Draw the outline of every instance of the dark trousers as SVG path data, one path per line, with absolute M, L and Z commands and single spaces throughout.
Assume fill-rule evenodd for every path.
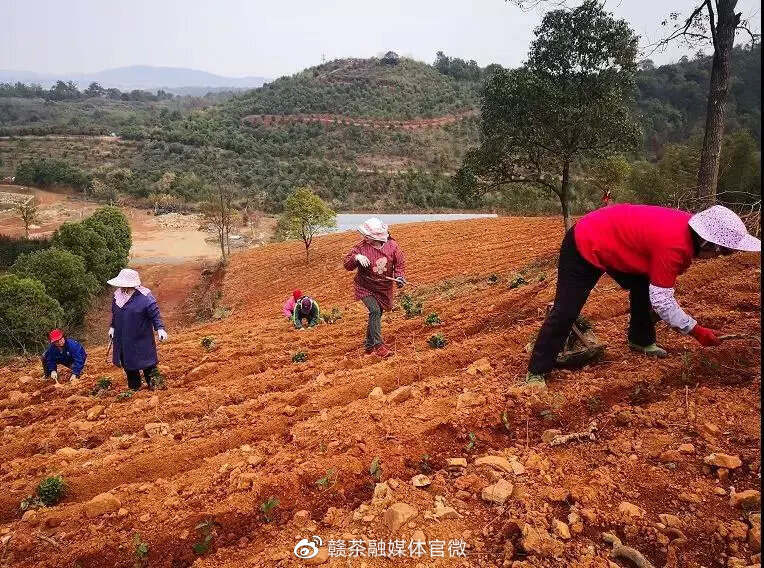
M 544 322 L 535 343 L 529 366 L 529 372 L 535 374 L 545 374 L 554 367 L 556 358 L 562 349 L 574 323 L 590 294 L 603 272 L 584 259 L 578 251 L 574 239 L 574 228 L 571 228 L 564 237 L 560 251 L 557 286 L 553 307 Z M 645 346 L 655 343 L 656 335 L 649 297 L 649 281 L 647 276 L 608 271 L 609 275 L 623 288 L 630 291 L 630 319 L 628 340 L 636 345 Z
M 383 343 L 381 331 L 381 321 L 382 311 L 376 299 L 372 296 L 368 296 L 362 299 L 362 301 L 368 309 L 369 313 L 365 344 L 367 348 L 372 348 Z
M 127 377 L 128 388 L 135 391 L 140 389 L 141 385 L 141 370 L 130 370 L 124 369 Z M 151 378 L 156 369 L 156 366 L 152 366 L 142 370 L 144 379 L 146 382 L 147 386 L 152 387 Z

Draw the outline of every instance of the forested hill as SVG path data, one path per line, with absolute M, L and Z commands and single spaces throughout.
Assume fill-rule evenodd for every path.
M 674 64 L 654 67 L 649 60 L 642 63 L 637 79 L 637 104 L 642 120 L 647 151 L 656 152 L 667 142 L 684 141 L 695 131 L 704 127 L 712 57 L 702 57 L 691 60 L 686 59 Z M 731 87 L 727 108 L 727 131 L 748 130 L 760 145 L 761 141 L 761 44 L 753 48 L 735 48 L 732 59 Z

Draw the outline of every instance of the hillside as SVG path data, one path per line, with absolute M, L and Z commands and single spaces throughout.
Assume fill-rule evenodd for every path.
M 153 103 L 124 103 L 93 99 L 60 103 L 27 99 L 0 99 L 0 134 L 118 134 L 120 150 L 103 166 L 128 168 L 135 174 L 129 192 L 141 198 L 156 190 L 156 183 L 165 172 L 192 172 L 206 181 L 223 177 L 245 188 L 242 197 L 259 207 L 278 212 L 284 197 L 298 185 L 311 185 L 337 209 L 392 210 L 464 208 L 451 184 L 450 175 L 460 165 L 466 150 L 478 142 L 479 81 L 443 73 L 434 66 L 403 58 L 394 66 L 375 58 L 336 60 L 311 68 L 240 95 L 206 99 L 181 98 Z M 703 126 L 710 60 L 706 57 L 655 68 L 645 61 L 637 78 L 637 109 L 645 134 L 645 152 L 633 157 L 654 160 L 669 142 L 684 141 Z M 760 145 L 761 118 L 760 69 L 761 49 L 736 49 L 727 129 L 749 128 Z M 99 152 L 101 139 L 76 139 L 69 150 L 65 142 L 37 138 L 33 140 L 0 140 L 0 172 L 9 176 L 24 157 L 64 154 L 67 160 L 84 164 L 92 162 L 91 156 L 78 148 L 89 145 Z M 551 195 L 526 188 L 517 188 L 508 196 L 494 197 L 483 204 L 485 208 L 523 206 L 523 211 L 552 212 L 558 206 Z M 585 186 L 576 189 L 575 211 L 589 210 L 598 201 Z M 178 190 L 179 198 L 199 198 Z
M 409 540 L 464 541 L 466 558 L 432 558 L 331 558 L 324 566 L 487 566 L 606 566 L 615 556 L 601 534 L 611 531 L 657 566 L 691 567 L 728 565 L 722 558 L 739 558 L 742 565 L 754 563 L 755 537 L 744 511 L 730 504 L 730 492 L 758 488 L 760 471 L 760 345 L 755 341 L 733 340 L 707 350 L 662 326 L 657 338 L 672 354 L 665 360 L 647 360 L 628 351 L 624 338 L 628 317 L 628 296 L 606 277 L 595 289 L 584 312 L 609 348 L 604 360 L 577 373 L 555 372 L 547 392 L 528 391 L 517 385 L 527 363 L 526 344 L 533 339 L 555 285 L 554 259 L 562 232 L 559 218 L 501 218 L 397 227 L 395 233 L 408 258 L 409 291 L 424 300 L 424 313 L 437 312 L 443 322 L 437 329 L 425 325 L 423 316 L 407 320 L 400 309 L 384 316 L 384 334 L 398 354 L 386 362 L 363 354 L 361 344 L 366 311 L 350 297 L 352 274 L 341 269 L 341 257 L 356 238 L 353 234 L 318 238 L 309 271 L 298 243 L 270 245 L 232 257 L 223 286 L 223 305 L 232 309 L 228 319 L 170 331 L 170 342 L 160 346 L 161 367 L 169 389 L 116 400 L 125 377 L 104 362 L 105 346 L 92 350 L 83 385 L 57 388 L 41 381 L 38 363 L 0 368 L 0 499 L 1 557 L 18 568 L 99 567 L 295 567 L 307 565 L 292 554 L 299 539 L 320 535 L 327 555 L 329 540 L 361 543 L 364 551 L 380 540 Z M 759 256 L 740 254 L 695 264 L 676 284 L 680 303 L 699 320 L 724 332 L 760 336 Z M 323 308 L 340 307 L 345 315 L 337 323 L 302 332 L 291 331 L 280 315 L 281 301 L 297 285 L 320 299 Z M 43 476 L 63 474 L 70 488 L 63 504 L 20 517 L 18 506 Z M 542 437 L 547 428 L 567 433 L 585 430 L 596 422 L 595 439 L 550 446 Z M 712 451 L 738 455 L 743 466 L 724 472 L 703 464 Z M 486 502 L 483 489 L 497 483 L 510 494 L 503 506 Z M 100 376 L 109 376 L 116 386 L 98 398 L 89 394 Z M 425 340 L 437 330 L 449 340 L 442 351 L 429 348 Z M 278 501 L 267 522 L 260 507 L 271 497 Z M 410 479 L 423 472 L 432 484 L 415 489 Z M 529 284 L 512 288 L 508 284 L 521 270 Z M 299 349 L 309 354 L 305 364 L 290 361 Z M 191 548 L 210 534 L 209 551 Z M 144 558 L 136 552 L 136 537 L 149 548 Z M 396 509 L 413 515 L 394 525 Z M 464 466 L 447 467 L 449 458 L 464 458 Z M 376 481 L 369 471 L 375 458 L 380 467 Z M 204 337 L 215 340 L 211 351 L 201 347 Z M 369 394 L 378 386 L 386 395 Z

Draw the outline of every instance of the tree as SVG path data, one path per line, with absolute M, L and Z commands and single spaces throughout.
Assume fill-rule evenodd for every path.
M 299 238 L 304 242 L 306 253 L 306 260 L 309 260 L 309 250 L 315 235 L 323 228 L 328 228 L 336 226 L 336 213 L 317 195 L 309 187 L 302 187 L 295 190 L 284 202 L 284 210 L 278 222 L 278 233 L 285 238 Z
M 202 207 L 203 216 L 208 223 L 212 224 L 216 231 L 220 245 L 222 258 L 225 259 L 230 253 L 230 231 L 234 217 L 234 213 L 232 203 L 236 194 L 235 187 L 222 182 L 218 182 L 209 191 L 209 195 L 207 200 Z
M 8 348 L 25 353 L 29 350 L 40 350 L 47 342 L 47 335 L 50 330 L 60 326 L 63 320 L 63 312 L 58 302 L 46 294 L 44 285 L 37 280 L 30 278 L 23 278 L 13 274 L 0 275 L 0 348 Z
M 25 236 L 28 240 L 30 226 L 39 220 L 39 213 L 37 204 L 35 202 L 34 197 L 22 203 L 21 202 L 14 205 L 14 211 L 21 220 L 24 226 L 25 232 Z
M 20 255 L 10 269 L 10 272 L 20 277 L 33 278 L 41 282 L 45 287 L 45 293 L 57 301 L 64 311 L 65 322 L 71 326 L 82 322 L 93 291 L 97 289 L 98 285 L 93 276 L 86 272 L 84 262 L 82 258 L 68 251 L 55 248 L 48 249 Z
M 565 228 L 571 227 L 571 176 L 574 165 L 580 160 L 595 160 L 634 147 L 640 140 L 640 131 L 631 114 L 636 67 L 637 39 L 626 21 L 614 19 L 597 0 L 587 0 L 576 8 L 554 10 L 546 13 L 540 26 L 536 28 L 527 63 L 521 68 L 513 70 L 500 69 L 483 85 L 481 107 L 481 146 L 468 153 L 455 179 L 459 193 L 467 200 L 482 190 L 494 188 L 504 189 L 510 184 L 532 184 L 553 191 L 559 197 Z
M 120 261 L 121 250 L 110 250 L 104 237 L 94 229 L 82 223 L 73 223 L 69 222 L 61 225 L 54 234 L 52 240 L 53 246 L 69 251 L 83 258 L 87 272 L 93 275 L 101 286 L 110 278 L 114 277 L 122 267 Z
M 696 196 L 700 202 L 711 206 L 716 200 L 716 196 L 723 139 L 726 106 L 730 84 L 730 73 L 735 35 L 738 30 L 748 31 L 753 45 L 759 36 L 751 32 L 746 21 L 742 20 L 740 12 L 735 12 L 738 0 L 703 0 L 695 4 L 689 16 L 682 18 L 679 12 L 673 12 L 663 24 L 667 26 L 673 23 L 673 31 L 669 36 L 658 42 L 657 47 L 664 46 L 675 40 L 680 39 L 693 46 L 710 41 L 714 49 L 707 105 L 705 131 L 697 176 Z
M 89 98 L 102 97 L 106 95 L 106 91 L 99 83 L 95 82 L 91 82 L 91 83 L 88 87 L 82 94 Z

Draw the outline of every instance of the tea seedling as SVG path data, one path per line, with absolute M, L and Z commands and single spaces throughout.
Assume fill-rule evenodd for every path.
M 50 476 L 45 478 L 37 485 L 34 495 L 28 497 L 21 502 L 20 507 L 22 511 L 44 507 L 54 506 L 62 500 L 66 493 L 66 484 L 62 476 Z
M 437 313 L 433 312 L 427 316 L 425 320 L 425 324 L 429 326 L 435 326 L 441 324 L 442 322 Z
M 488 282 L 491 284 L 495 284 L 499 282 L 500 278 L 497 274 L 491 274 L 488 279 Z
M 419 471 L 424 474 L 428 474 L 432 472 L 432 466 L 430 462 L 430 456 L 427 454 L 423 454 L 419 461 L 418 466 Z
M 203 555 L 208 551 L 216 535 L 215 528 L 220 525 L 212 519 L 207 519 L 197 524 L 195 528 L 200 534 L 200 540 L 192 545 L 192 550 L 198 555 Z
M 116 396 L 116 400 L 119 401 L 126 400 L 132 397 L 133 396 L 135 391 L 129 389 L 125 391 L 121 393 L 120 393 Z
M 331 485 L 335 484 L 336 478 L 335 472 L 332 468 L 326 471 L 326 475 L 318 479 L 315 483 L 321 489 L 327 489 Z
M 297 351 L 292 357 L 292 362 L 295 363 L 301 363 L 307 361 L 308 357 L 308 356 L 307 352 L 303 351 Z
M 378 482 L 380 481 L 382 473 L 382 469 L 379 456 L 375 456 L 371 463 L 369 470 L 370 475 Z
M 91 392 L 91 396 L 99 396 L 103 394 L 111 388 L 112 383 L 109 377 L 104 376 L 100 378 Z
M 504 410 L 501 415 L 501 420 L 504 427 L 507 432 L 511 431 L 511 427 L 509 421 L 508 414 L 507 410 Z
M 324 323 L 331 324 L 335 323 L 343 318 L 343 313 L 340 309 L 335 306 L 331 308 L 331 310 L 328 314 L 324 314 L 320 317 Z
M 166 381 L 164 376 L 157 368 L 151 373 L 149 381 L 151 388 L 155 390 L 162 390 L 166 389 Z
M 602 407 L 602 403 L 601 399 L 597 396 L 593 396 L 588 398 L 586 402 L 588 409 L 590 413 L 596 413 Z
M 520 274 L 518 274 L 510 280 L 508 285 L 509 289 L 514 289 L 524 285 L 528 284 L 527 280 Z
M 422 314 L 422 301 L 415 298 L 408 294 L 403 294 L 400 301 L 401 305 L 404 310 L 406 318 L 411 318 Z
M 446 347 L 447 341 L 442 333 L 437 333 L 429 338 L 427 343 L 430 347 L 435 348 L 441 348 Z
M 469 436 L 469 440 L 467 444 L 465 446 L 465 451 L 470 452 L 474 449 L 476 445 L 477 439 L 474 433 L 470 431 Z
M 201 344 L 203 348 L 207 351 L 212 351 L 216 346 L 216 342 L 214 338 L 212 337 L 206 336 L 201 340 Z
M 278 499 L 272 496 L 265 501 L 260 505 L 260 509 L 263 515 L 265 522 L 270 523 L 272 520 L 271 513 L 279 504 Z
M 134 541 L 135 545 L 134 549 L 134 553 L 136 560 L 134 564 L 135 568 L 142 568 L 148 565 L 148 559 L 149 545 L 141 539 L 140 535 L 137 532 L 134 536 Z

